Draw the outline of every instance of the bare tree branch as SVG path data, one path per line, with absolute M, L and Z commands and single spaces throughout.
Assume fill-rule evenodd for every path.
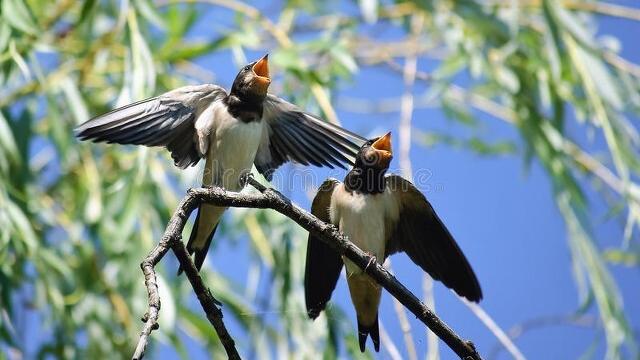
M 202 306 L 208 319 L 213 326 L 226 352 L 229 359 L 241 359 L 235 347 L 235 343 L 224 325 L 222 311 L 218 308 L 219 302 L 215 299 L 210 291 L 204 284 L 182 240 L 182 231 L 190 214 L 202 200 L 191 192 L 182 200 L 170 221 L 160 242 L 147 256 L 140 265 L 143 272 L 147 289 L 149 302 L 149 309 L 142 319 L 145 323 L 133 356 L 134 360 L 142 359 L 144 352 L 149 341 L 149 337 L 152 331 L 158 329 L 159 310 L 161 305 L 156 278 L 155 265 L 165 256 L 169 249 L 173 251 L 192 286 L 196 295 Z
M 167 252 L 169 248 L 175 253 L 192 285 L 210 321 L 214 326 L 230 358 L 239 358 L 232 339 L 222 323 L 222 314 L 216 306 L 216 301 L 204 285 L 181 240 L 181 233 L 191 212 L 202 202 L 213 204 L 218 206 L 272 209 L 290 218 L 304 229 L 317 235 L 319 239 L 353 262 L 397 299 L 456 353 L 462 359 L 476 360 L 481 358 L 472 342 L 462 339 L 380 264 L 371 256 L 365 253 L 352 243 L 334 226 L 323 222 L 311 214 L 294 204 L 290 200 L 274 189 L 267 188 L 250 177 L 247 181 L 261 193 L 240 193 L 228 192 L 220 188 L 190 189 L 172 217 L 161 241 L 141 264 L 149 294 L 149 310 L 145 317 L 145 323 L 134 358 L 141 358 L 147 343 L 149 335 L 157 326 L 158 314 L 160 303 L 155 276 L 154 267 Z

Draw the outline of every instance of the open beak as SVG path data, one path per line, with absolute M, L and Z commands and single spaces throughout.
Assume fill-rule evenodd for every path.
M 391 132 L 389 132 L 378 139 L 371 145 L 378 155 L 378 160 L 379 158 L 378 164 L 384 166 L 388 166 L 392 158 L 391 136 Z
M 260 82 L 267 85 L 271 82 L 269 75 L 268 58 L 268 54 L 267 54 L 256 62 L 252 68 L 253 72 L 257 77 Z

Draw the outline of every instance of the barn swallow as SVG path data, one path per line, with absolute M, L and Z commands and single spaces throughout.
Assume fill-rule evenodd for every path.
M 343 164 L 353 164 L 353 160 L 365 138 L 305 112 L 287 101 L 268 93 L 270 82 L 268 55 L 245 66 L 239 71 L 228 94 L 222 87 L 211 84 L 184 86 L 164 94 L 119 108 L 85 122 L 75 129 L 78 139 L 101 142 L 165 147 L 170 151 L 175 165 L 182 169 L 195 165 L 202 158 L 207 159 L 202 182 L 204 186 L 219 186 L 231 191 L 240 191 L 244 185 L 241 180 L 251 171 L 252 165 L 270 181 L 276 168 L 288 161 L 308 165 L 346 168 Z M 187 247 L 191 255 L 195 253 L 195 265 L 200 270 L 220 218 L 227 208 L 201 203 Z
M 346 176 L 343 182 L 333 179 L 326 180 L 321 186 L 312 203 L 312 213 L 323 221 L 333 224 L 354 244 L 381 262 L 394 253 L 404 251 L 414 263 L 418 265 L 434 279 L 441 281 L 459 295 L 477 303 L 482 299 L 482 291 L 473 270 L 452 236 L 425 197 L 413 184 L 400 176 L 386 173 L 392 158 L 391 132 L 381 137 L 367 141 L 358 152 L 353 168 Z M 378 310 L 381 297 L 381 287 L 352 262 L 338 254 L 314 235 L 309 234 L 304 282 L 307 312 L 311 319 L 317 318 L 328 302 L 335 287 L 344 263 L 352 302 L 356 310 L 360 350 L 364 353 L 367 336 L 371 336 L 375 350 L 379 352 Z

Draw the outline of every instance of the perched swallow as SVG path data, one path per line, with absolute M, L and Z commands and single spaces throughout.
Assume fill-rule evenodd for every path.
M 89 120 L 76 128 L 76 135 L 79 139 L 100 142 L 166 147 L 171 153 L 175 165 L 182 169 L 197 164 L 201 158 L 207 159 L 202 182 L 204 186 L 220 186 L 231 191 L 238 191 L 242 189 L 241 178 L 251 171 L 252 163 L 260 173 L 270 180 L 276 168 L 288 161 L 309 165 L 345 168 L 343 164 L 352 164 L 360 146 L 367 140 L 342 128 L 328 123 L 267 92 L 271 81 L 269 76 L 268 59 L 268 55 L 243 67 L 236 77 L 229 93 L 219 86 L 211 84 L 182 87 L 153 98 L 134 103 Z M 199 208 L 195 223 L 187 247 L 191 254 L 195 253 L 195 265 L 200 270 L 219 220 L 226 208 L 203 203 Z
M 482 291 L 473 270 L 452 236 L 423 194 L 408 181 L 397 175 L 385 175 L 392 158 L 391 133 L 365 143 L 356 156 L 355 164 L 342 183 L 335 179 L 328 179 L 321 186 L 312 203 L 312 213 L 320 219 L 336 226 L 358 247 L 382 262 L 390 255 L 402 251 L 406 252 L 412 261 L 428 273 L 433 279 L 441 281 L 459 295 L 475 302 L 482 300 Z M 367 336 L 371 336 L 375 350 L 379 352 L 378 310 L 381 297 L 381 287 L 350 260 L 339 255 L 311 233 L 308 242 L 304 285 L 307 311 L 311 319 L 317 318 L 328 302 L 335 287 L 344 263 L 348 285 L 357 316 L 360 351 L 364 352 Z

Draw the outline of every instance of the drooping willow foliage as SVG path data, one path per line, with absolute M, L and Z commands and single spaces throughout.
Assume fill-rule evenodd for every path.
M 597 36 L 598 21 L 605 15 L 640 21 L 639 11 L 596 1 L 522 0 L 381 2 L 365 0 L 344 7 L 351 11 L 333 12 L 335 4 L 301 0 L 257 8 L 234 0 L 170 1 L 116 0 L 0 0 L 0 349 L 5 353 L 72 358 L 130 356 L 140 325 L 136 318 L 145 311 L 146 297 L 138 267 L 142 257 L 157 240 L 189 180 L 172 167 L 165 153 L 139 148 L 97 147 L 75 141 L 72 129 L 76 124 L 112 108 L 188 83 L 211 81 L 211 74 L 194 63 L 197 58 L 216 52 L 229 52 L 240 65 L 247 49 L 268 51 L 275 66 L 286 73 L 282 90 L 308 106 L 315 106 L 331 121 L 337 120 L 330 91 L 368 66 L 386 67 L 399 77 L 408 76 L 404 64 L 412 59 L 438 62 L 435 72 L 413 74 L 411 80 L 428 84 L 425 98 L 470 128 L 490 117 L 509 123 L 521 136 L 526 162 L 539 161 L 553 186 L 556 203 L 566 222 L 575 277 L 585 308 L 596 307 L 606 334 L 607 354 L 613 358 L 639 355 L 615 279 L 610 272 L 611 262 L 639 267 L 637 237 L 640 213 L 638 114 L 640 110 L 640 67 L 620 57 L 615 39 Z M 301 286 L 304 252 L 304 233 L 282 218 L 265 211 L 241 212 L 221 229 L 227 234 L 249 233 L 255 266 L 268 272 L 272 282 L 269 308 L 281 309 L 278 321 L 243 316 L 263 307 L 256 295 L 208 267 L 203 270 L 215 293 L 246 333 L 237 339 L 242 352 L 276 351 L 281 355 L 317 356 L 315 344 L 327 342 L 326 355 L 333 357 L 340 343 L 346 342 L 348 352 L 357 351 L 353 327 L 338 307 L 331 308 L 327 326 L 313 326 L 305 317 Z M 215 335 L 199 311 L 186 301 L 190 290 L 167 265 L 160 280 L 164 287 L 160 339 L 184 356 L 187 350 L 181 333 L 186 333 L 214 353 L 223 354 Z M 601 197 L 611 205 L 611 216 L 622 219 L 625 237 L 617 249 L 601 249 L 591 230 L 588 195 Z M 513 150 L 509 144 L 489 144 L 480 136 L 467 141 L 436 133 L 423 135 L 423 143 L 441 142 L 490 155 Z M 212 8 L 230 20 L 204 36 L 192 36 L 194 28 L 211 19 Z M 402 33 L 403 37 L 381 41 L 364 29 L 373 26 Z M 35 344 L 21 335 L 26 327 L 39 326 L 42 336 Z M 593 146 L 584 134 L 603 139 L 604 147 Z M 372 111 L 390 111 L 381 102 Z M 567 129 L 581 134 L 572 139 Z M 460 74 L 468 78 L 461 87 Z

